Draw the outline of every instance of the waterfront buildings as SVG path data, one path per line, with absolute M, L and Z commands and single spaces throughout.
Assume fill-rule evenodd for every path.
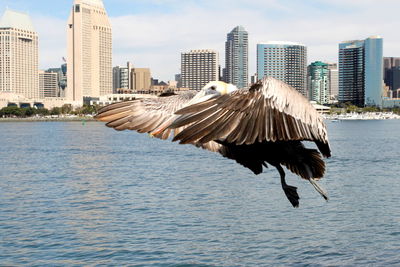
M 218 63 L 219 61 L 218 52 L 211 50 L 207 49 L 205 50 L 192 50 L 188 52 L 181 53 L 181 72 L 182 86 L 189 89 L 200 90 L 204 86 L 210 81 L 218 80 L 219 76 L 219 72 Z
M 307 47 L 299 43 L 289 42 L 274 41 L 270 42 L 257 44 L 257 75 L 259 79 L 263 78 L 265 76 L 270 76 L 285 82 L 293 87 L 305 96 L 307 96 Z
M 236 26 L 231 32 L 227 34 L 227 40 L 225 44 L 225 62 L 224 75 L 223 75 L 225 82 L 230 83 L 235 85 L 239 88 L 245 88 L 248 84 L 248 33 L 243 26 Z
M 382 106 L 383 74 L 383 39 L 378 36 L 373 36 L 363 40 L 346 41 L 339 44 L 339 101 L 343 103 L 348 102 L 358 106 Z
M 111 94 L 113 90 L 112 81 L 112 29 L 104 6 L 102 0 L 75 0 L 68 20 L 67 31 L 67 51 L 68 55 L 67 59 L 68 69 L 67 77 L 68 81 L 68 85 L 66 93 L 66 100 L 78 103 L 82 103 L 84 98 L 97 98 L 103 95 Z
M 128 61 L 126 66 L 117 66 L 113 68 L 113 89 L 114 93 L 122 93 L 145 92 L 151 89 L 152 82 L 151 73 L 149 68 L 136 68 Z
M 308 81 L 309 99 L 318 103 L 319 104 L 328 104 L 330 99 L 330 86 L 329 73 L 328 64 L 320 61 L 312 62 L 308 67 Z
M 7 9 L 0 20 L 0 92 L 17 94 L 30 99 L 36 99 L 40 97 L 39 88 L 38 55 L 38 35 L 34 28 L 30 18 L 27 14 Z

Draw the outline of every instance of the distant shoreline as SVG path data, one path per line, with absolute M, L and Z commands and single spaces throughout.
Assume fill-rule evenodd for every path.
M 332 115 L 327 114 L 323 114 L 324 119 L 327 120 L 389 120 L 393 119 L 396 120 L 400 119 L 400 115 L 392 113 L 393 112 L 366 112 L 362 113 L 356 113 L 336 114 L 330 114 Z
M 16 118 L 18 117 L 12 118 L 0 118 L 0 123 L 3 122 L 52 122 L 57 121 L 61 122 L 78 121 L 96 121 L 93 117 L 87 116 L 83 117 L 36 117 Z

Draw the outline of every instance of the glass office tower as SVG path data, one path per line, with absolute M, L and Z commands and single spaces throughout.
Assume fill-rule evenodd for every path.
M 343 103 L 348 102 L 358 106 L 382 106 L 383 71 L 383 39 L 377 35 L 363 40 L 346 41 L 339 44 L 339 101 Z
M 227 34 L 227 40 L 225 44 L 225 63 L 224 78 L 226 82 L 236 85 L 239 88 L 245 88 L 248 84 L 248 34 L 243 26 L 236 26 L 231 32 Z

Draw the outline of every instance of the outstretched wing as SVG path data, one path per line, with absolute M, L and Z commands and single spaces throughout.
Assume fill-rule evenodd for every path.
M 149 133 L 158 138 L 165 139 L 169 137 L 171 130 L 167 128 L 174 120 L 177 116 L 173 113 L 190 101 L 197 92 L 186 92 L 188 93 L 165 97 L 145 98 L 137 99 L 130 101 L 115 103 L 101 108 L 95 118 L 100 121 L 107 122 L 106 126 L 111 127 L 117 130 L 135 130 L 140 133 Z M 174 131 L 179 133 L 179 128 Z
M 241 89 L 228 94 L 199 103 L 188 106 L 177 111 L 176 114 L 180 115 L 169 128 L 188 126 L 175 136 L 174 140 L 180 140 L 180 143 L 206 143 L 212 140 L 229 143 L 239 144 L 252 144 L 256 142 L 271 141 L 305 140 L 314 141 L 323 155 L 329 158 L 330 152 L 326 128 L 322 118 L 308 100 L 294 89 L 285 83 L 270 77 L 267 77 L 255 84 L 249 89 Z

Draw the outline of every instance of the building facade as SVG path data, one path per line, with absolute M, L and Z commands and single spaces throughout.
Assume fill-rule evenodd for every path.
M 132 79 L 134 76 L 131 75 L 132 69 L 132 64 L 128 61 L 126 66 L 117 66 L 113 68 L 113 94 L 118 93 L 121 89 L 125 91 L 128 90 L 133 90 L 134 82 Z
M 225 44 L 225 66 L 223 76 L 224 81 L 235 85 L 239 88 L 245 88 L 248 84 L 248 33 L 243 26 L 236 26 L 231 32 L 227 34 L 227 40 Z
M 145 92 L 150 90 L 151 86 L 151 73 L 149 68 L 134 68 L 131 75 L 132 75 L 132 79 L 134 80 L 134 90 L 137 92 Z
M 67 51 L 68 55 L 67 59 L 68 69 L 67 78 L 68 82 L 68 86 L 66 90 L 66 98 L 70 101 L 82 102 L 84 97 L 91 98 L 97 98 L 103 95 L 111 94 L 113 89 L 112 82 L 112 29 L 104 6 L 102 0 L 75 0 L 68 20 L 67 33 Z
M 181 71 L 182 87 L 191 89 L 195 90 L 199 90 L 203 87 L 209 82 L 218 80 L 219 76 L 219 71 L 218 65 L 219 59 L 218 52 L 211 50 L 192 50 L 189 52 L 185 52 L 181 54 Z
M 266 76 L 270 76 L 285 82 L 307 97 L 307 47 L 301 44 L 292 42 L 277 42 L 270 42 L 257 44 L 257 75 L 259 79 L 261 79 Z
M 40 70 L 39 73 L 39 86 L 40 98 L 51 97 L 58 97 L 59 95 L 59 85 L 58 72 L 50 71 L 46 71 Z
M 312 62 L 308 67 L 308 84 L 309 98 L 311 101 L 315 101 L 319 104 L 328 104 L 330 101 L 330 84 L 328 64 L 320 61 Z
M 338 68 L 337 63 L 328 63 L 329 77 L 329 85 L 330 101 L 331 103 L 336 102 L 337 102 L 338 98 L 339 90 L 339 80 Z
M 7 9 L 0 20 L 0 92 L 4 92 L 18 94 L 30 99 L 40 98 L 39 87 L 38 60 L 38 36 L 33 26 L 30 18 L 27 14 L 14 11 Z
M 383 76 L 383 39 L 378 36 L 373 36 L 364 40 L 345 41 L 339 44 L 339 102 L 343 103 L 348 102 L 358 106 L 382 106 Z
M 400 64 L 400 57 L 384 57 L 384 79 L 385 85 L 389 87 L 389 90 L 394 91 L 398 89 L 400 89 L 400 84 L 399 82 L 400 78 L 399 74 Z

